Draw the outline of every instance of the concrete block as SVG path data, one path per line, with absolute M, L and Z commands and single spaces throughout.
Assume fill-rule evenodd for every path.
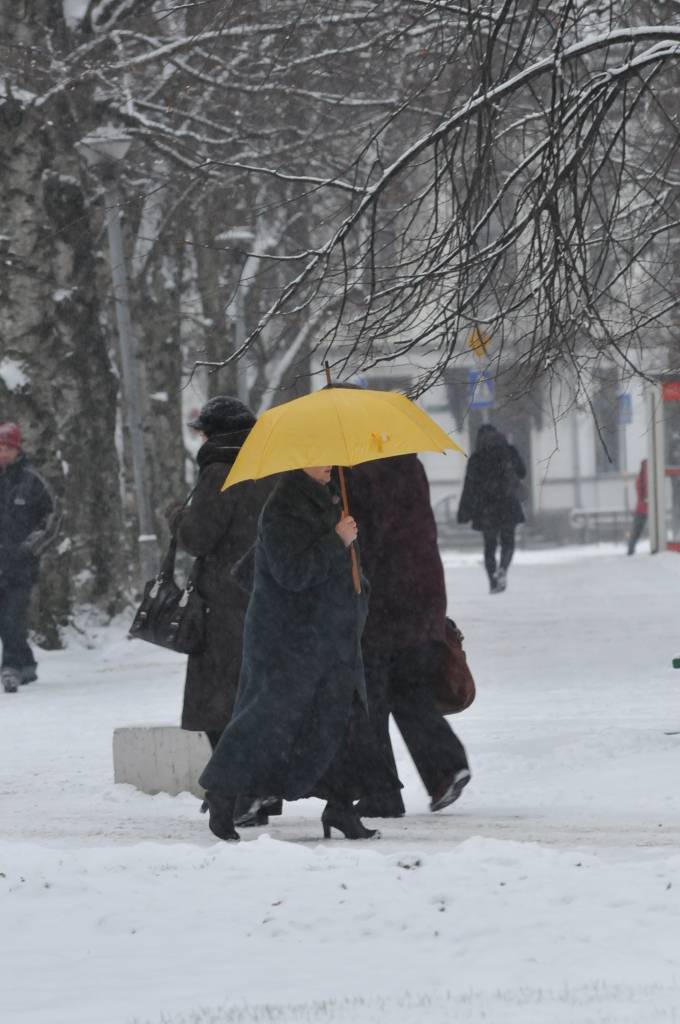
M 113 741 L 114 782 L 131 784 L 145 793 L 154 794 L 162 792 L 172 795 L 187 791 L 203 798 L 203 791 L 198 785 L 198 778 L 211 754 L 211 746 L 204 733 L 187 731 L 175 726 L 130 726 L 114 729 Z

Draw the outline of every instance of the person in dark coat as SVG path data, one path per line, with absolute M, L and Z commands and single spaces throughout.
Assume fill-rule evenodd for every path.
M 648 513 L 648 459 L 642 459 L 639 472 L 636 478 L 636 500 L 627 553 L 633 556 L 637 544 L 647 523 Z
M 362 643 L 371 721 L 383 754 L 397 773 L 389 733 L 389 715 L 392 714 L 431 800 L 430 810 L 440 810 L 456 800 L 471 777 L 465 749 L 435 705 L 431 676 L 439 669 L 438 647 L 444 643 L 447 600 L 443 570 L 425 470 L 417 456 L 407 455 L 363 463 L 347 472 L 350 511 L 361 525 L 363 565 L 371 587 L 368 617 Z M 405 811 L 398 787 L 360 800 L 356 810 L 365 817 L 400 817 Z
M 206 440 L 196 455 L 200 473 L 190 504 L 173 509 L 167 517 L 181 547 L 198 560 L 195 586 L 208 605 L 205 646 L 201 652 L 189 656 L 188 660 L 181 723 L 183 729 L 205 732 L 213 748 L 231 717 L 239 679 L 242 649 L 242 636 L 248 596 L 230 575 L 234 563 L 255 543 L 258 517 L 271 486 L 266 482 L 243 482 L 222 492 L 222 485 L 256 419 L 252 412 L 238 399 L 227 396 L 216 396 L 208 401 L 190 426 L 204 434 Z
M 330 485 L 330 467 L 313 467 L 282 474 L 261 513 L 255 550 L 253 588 L 245 622 L 242 670 L 234 713 L 199 781 L 205 789 L 211 830 L 222 839 L 239 839 L 232 823 L 236 798 L 247 796 L 265 805 L 272 798 L 291 800 L 314 796 L 328 801 L 321 817 L 326 838 L 334 827 L 353 839 L 373 837 L 376 833 L 364 828 L 353 807 L 353 801 L 376 791 L 399 787 L 399 782 L 380 755 L 369 724 L 360 638 L 366 615 L 366 592 L 354 593 L 349 547 L 358 535 L 354 518 L 341 518 L 339 499 Z
M 472 528 L 483 533 L 485 566 L 489 579 L 491 593 L 498 593 L 506 589 L 508 571 L 514 551 L 516 526 L 525 519 L 520 499 L 523 489 L 521 482 L 526 475 L 526 468 L 516 448 L 508 442 L 504 435 L 489 423 L 479 428 L 474 452 L 469 459 L 457 517 L 459 523 L 472 522 Z M 500 564 L 497 568 L 496 553 L 500 541 Z
M 34 469 L 22 449 L 21 429 L 13 422 L 0 423 L 0 639 L 2 643 L 2 662 L 1 675 L 4 692 L 17 692 L 19 686 L 37 680 L 36 661 L 28 640 L 28 611 L 31 591 L 39 577 L 39 557 L 56 536 L 58 521 L 53 495 L 47 483 Z

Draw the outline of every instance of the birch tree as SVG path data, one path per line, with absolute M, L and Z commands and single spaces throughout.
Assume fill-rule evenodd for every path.
M 45 79 L 39 62 L 30 55 L 43 49 L 45 22 L 30 5 L 0 4 L 0 30 L 5 67 L 12 69 L 0 82 L 0 218 L 2 225 L 2 271 L 0 281 L 0 403 L 2 419 L 17 419 L 26 437 L 29 455 L 55 488 L 62 515 L 62 532 L 57 545 L 47 555 L 36 600 L 41 614 L 34 620 L 45 643 L 58 644 L 61 628 L 68 621 L 73 591 L 77 589 L 82 599 L 115 605 L 120 588 L 121 509 L 114 433 L 116 418 L 116 384 L 100 319 L 100 290 L 93 256 L 95 246 L 73 146 L 76 128 L 63 95 L 43 110 L 40 101 Z M 41 14 L 50 14 L 47 4 Z

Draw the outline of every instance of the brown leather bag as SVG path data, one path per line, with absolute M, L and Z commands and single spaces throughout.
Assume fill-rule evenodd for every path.
M 446 623 L 446 642 L 440 644 L 440 661 L 439 670 L 433 678 L 432 683 L 437 708 L 444 715 L 458 713 L 469 707 L 475 699 L 476 691 L 475 682 L 468 666 L 465 652 L 462 645 L 463 635 L 454 622 L 447 618 Z

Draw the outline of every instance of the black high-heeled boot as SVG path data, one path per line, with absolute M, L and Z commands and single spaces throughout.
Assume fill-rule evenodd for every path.
M 209 812 L 209 826 L 214 835 L 225 841 L 239 841 L 240 837 L 234 826 L 233 818 L 236 799 L 231 797 L 226 797 L 210 792 L 206 792 L 206 796 L 201 806 L 201 813 Z
M 331 835 L 331 827 L 343 833 L 344 837 L 348 839 L 368 839 L 381 837 L 380 831 L 365 828 L 353 807 L 328 803 L 323 811 L 321 819 L 323 828 L 324 839 L 329 839 Z

